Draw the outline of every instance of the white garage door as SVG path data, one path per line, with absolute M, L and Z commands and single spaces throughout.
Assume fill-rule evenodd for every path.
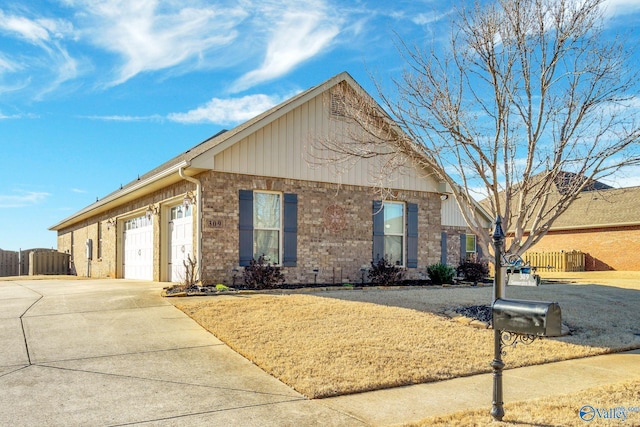
M 180 206 L 172 207 L 170 212 L 169 235 L 169 281 L 174 282 L 183 282 L 185 278 L 185 262 L 189 257 L 193 257 L 193 231 L 192 210 L 191 206 Z
M 123 235 L 124 256 L 123 265 L 124 278 L 130 279 L 153 280 L 153 232 L 152 219 L 148 219 L 145 215 L 125 221 Z

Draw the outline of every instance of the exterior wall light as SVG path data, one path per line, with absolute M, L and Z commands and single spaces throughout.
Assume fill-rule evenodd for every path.
M 109 230 L 116 227 L 117 222 L 116 218 L 110 218 L 106 221 L 106 226 L 108 231 Z
M 184 207 L 188 207 L 193 204 L 195 204 L 196 199 L 194 195 L 191 191 L 190 191 L 186 193 L 183 199 L 183 205 Z
M 151 221 L 154 215 L 158 214 L 158 207 L 154 204 L 150 204 L 152 205 L 149 205 L 145 213 L 147 220 Z

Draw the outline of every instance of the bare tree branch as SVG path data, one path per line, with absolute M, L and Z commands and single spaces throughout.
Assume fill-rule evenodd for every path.
M 332 151 L 340 158 L 385 158 L 376 183 L 399 166 L 413 165 L 448 184 L 469 226 L 478 236 L 482 247 L 487 250 L 491 243 L 489 231 L 482 228 L 475 207 L 478 188 L 484 194 L 483 204 L 491 215 L 503 217 L 503 226 L 509 233 L 508 253 L 520 254 L 537 243 L 582 192 L 591 189 L 594 183 L 640 162 L 640 127 L 637 119 L 638 71 L 631 63 L 631 53 L 620 39 L 607 39 L 602 32 L 602 0 L 497 0 L 493 3 L 459 9 L 451 24 L 451 37 L 444 49 L 435 44 L 425 49 L 408 45 L 399 38 L 397 46 L 407 67 L 401 77 L 393 81 L 396 91 L 392 96 L 376 83 L 381 106 L 371 99 L 346 90 L 341 94 L 348 130 L 353 139 L 334 136 L 319 142 L 322 148 Z

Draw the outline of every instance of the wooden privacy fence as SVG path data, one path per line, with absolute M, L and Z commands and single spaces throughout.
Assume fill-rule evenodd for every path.
M 30 249 L 32 250 L 11 251 L 0 250 L 0 277 L 27 275 L 66 275 L 70 273 L 70 254 L 58 252 L 50 249 Z
M 29 275 L 64 275 L 69 274 L 70 254 L 53 251 L 33 251 L 29 253 Z
M 562 251 L 558 252 L 527 252 L 521 256 L 524 262 L 528 263 L 532 266 L 538 267 L 538 271 L 561 272 L 570 272 L 585 271 L 585 254 L 580 251 Z
M 13 276 L 17 276 L 19 273 L 19 255 L 17 251 L 6 251 L 0 249 L 0 277 Z

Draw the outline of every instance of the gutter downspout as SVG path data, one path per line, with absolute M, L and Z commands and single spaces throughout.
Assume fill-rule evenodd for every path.
M 197 239 L 196 244 L 198 269 L 199 273 L 197 278 L 201 280 L 202 266 L 202 234 L 201 232 L 203 216 L 202 207 L 202 188 L 201 183 L 198 179 L 184 175 L 184 170 L 188 168 L 191 164 L 187 164 L 187 165 L 179 168 L 178 172 L 180 177 L 196 185 L 197 196 L 196 197 L 196 207 L 198 215 L 196 223 L 196 229 Z

